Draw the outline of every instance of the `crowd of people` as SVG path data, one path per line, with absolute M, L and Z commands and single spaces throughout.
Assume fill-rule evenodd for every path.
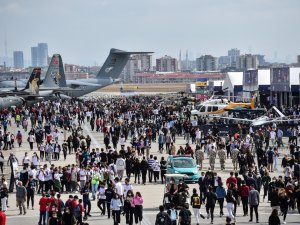
M 191 116 L 190 108 L 179 101 L 167 106 L 161 97 L 135 97 L 102 99 L 44 101 L 30 107 L 1 110 L 0 146 L 4 151 L 13 149 L 7 159 L 0 153 L 0 168 L 3 174 L 3 166 L 6 160 L 11 172 L 10 183 L 5 182 L 8 178 L 3 177 L 1 184 L 1 200 L 2 210 L 6 212 L 9 193 L 16 189 L 16 198 L 21 214 L 25 214 L 30 205 L 34 210 L 36 194 L 43 196 L 39 199 L 40 215 L 39 224 L 57 224 L 53 221 L 64 224 L 83 224 L 91 214 L 91 201 L 96 201 L 101 214 L 113 219 L 115 224 L 119 224 L 123 213 L 127 224 L 140 223 L 143 218 L 143 198 L 141 193 L 132 187 L 137 184 L 163 183 L 167 167 L 166 155 L 191 155 L 200 167 L 201 175 L 199 179 L 199 192 L 195 189 L 190 201 L 198 224 L 203 215 L 200 211 L 201 205 L 205 205 L 207 216 L 213 224 L 215 203 L 219 204 L 220 216 L 224 216 L 223 209 L 225 201 L 230 221 L 235 221 L 237 207 L 241 206 L 246 217 L 250 208 L 250 221 L 253 221 L 253 210 L 258 223 L 258 206 L 261 201 L 260 196 L 269 201 L 272 208 L 282 213 L 284 223 L 289 209 L 300 208 L 300 191 L 298 182 L 300 175 L 298 137 L 298 127 L 291 127 L 288 131 L 289 142 L 283 147 L 283 131 L 275 126 L 267 126 L 257 129 L 244 125 L 239 126 L 239 132 L 228 132 L 225 136 L 219 133 L 217 126 L 212 125 L 211 129 L 203 130 L 201 125 L 207 123 L 207 118 Z M 232 161 L 233 171 L 227 180 L 223 181 L 216 171 L 225 171 L 228 167 L 228 158 Z M 179 213 L 179 224 L 186 224 L 186 218 L 188 207 L 183 207 Z M 89 135 L 90 130 L 104 137 L 101 145 Z M 18 158 L 13 152 L 24 146 L 28 149 L 22 158 Z M 174 221 L 175 215 L 168 209 L 166 221 Z M 275 177 L 271 174 L 277 171 L 283 166 L 283 175 Z M 179 136 L 183 137 L 186 144 L 181 146 L 176 143 Z M 68 201 L 62 202 L 60 194 L 70 194 Z M 208 159 L 209 167 L 205 168 L 203 162 Z M 153 145 L 157 145 L 158 151 L 153 152 Z M 15 134 L 11 128 L 15 126 L 18 131 Z M 18 171 L 18 165 L 22 165 L 23 169 Z M 279 156 L 283 156 L 280 165 Z M 276 215 L 275 210 L 272 215 Z

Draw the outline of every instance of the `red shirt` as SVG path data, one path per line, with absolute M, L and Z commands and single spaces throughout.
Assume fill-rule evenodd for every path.
M 78 205 L 80 206 L 80 211 L 82 214 L 85 210 L 83 204 Z
M 246 185 L 242 185 L 239 189 L 239 195 L 242 197 L 248 197 L 249 195 L 249 187 Z
M 78 203 L 76 200 L 72 200 L 71 205 L 72 209 L 75 209 Z
M 1 211 L 0 212 L 0 225 L 6 225 L 6 216 L 5 212 Z
M 237 184 L 237 179 L 236 178 L 232 176 L 233 177 L 229 177 L 226 181 L 227 186 L 231 184 L 232 183 Z
M 39 201 L 40 209 L 40 211 L 45 212 L 47 207 L 47 205 L 49 201 L 50 200 L 46 197 L 42 197 Z

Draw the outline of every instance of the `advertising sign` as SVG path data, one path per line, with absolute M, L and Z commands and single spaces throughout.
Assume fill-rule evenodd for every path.
M 243 83 L 246 86 L 257 86 L 258 84 L 258 70 L 248 70 L 244 72 Z
M 270 84 L 271 82 L 271 91 L 280 92 L 289 92 L 290 90 L 290 71 L 288 67 L 283 67 L 285 68 L 272 68 L 271 71 Z
M 208 79 L 206 78 L 197 78 L 196 83 L 196 93 L 199 94 L 208 94 L 209 88 L 208 83 Z

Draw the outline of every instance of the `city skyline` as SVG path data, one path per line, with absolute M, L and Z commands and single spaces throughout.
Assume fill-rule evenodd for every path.
M 300 2 L 296 0 L 281 1 L 277 0 L 269 0 L 213 1 L 191 0 L 187 1 L 171 0 L 160 1 L 154 0 L 150 2 L 134 0 L 123 1 L 117 0 L 91 0 L 87 2 L 66 0 L 62 2 L 57 0 L 46 2 L 13 0 L 13 1 L 1 1 L 0 15 L 2 31 L 0 37 L 0 57 L 7 56 L 12 57 L 13 51 L 20 50 L 24 52 L 24 60 L 30 60 L 30 47 L 41 42 L 49 43 L 49 56 L 55 53 L 61 54 L 65 62 L 83 65 L 102 65 L 110 48 L 115 47 L 123 50 L 154 51 L 153 59 L 168 55 L 178 58 L 180 48 L 184 53 L 188 48 L 190 59 L 194 59 L 202 55 L 211 55 L 217 57 L 227 55 L 227 51 L 232 48 L 237 48 L 241 50 L 241 54 L 249 53 L 266 55 L 266 60 L 273 60 L 277 57 L 279 61 L 292 63 L 297 61 L 297 57 L 300 53 L 300 48 L 298 44 L 300 16 L 298 12 Z

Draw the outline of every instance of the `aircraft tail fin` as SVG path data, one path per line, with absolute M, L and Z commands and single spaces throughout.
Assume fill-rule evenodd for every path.
M 251 109 L 254 109 L 255 107 L 256 94 L 255 93 L 253 97 L 252 97 L 250 105 Z
M 139 54 L 149 54 L 154 52 L 128 52 L 112 48 L 106 60 L 96 76 L 98 79 L 107 78 L 117 79 L 121 73 L 130 57 L 130 55 Z
M 62 59 L 60 54 L 54 54 L 52 57 L 52 58 L 47 71 L 45 77 L 43 81 L 43 86 L 48 88 L 55 87 L 66 87 L 66 80 L 63 65 Z
M 23 91 L 25 90 L 29 90 L 31 94 L 39 94 L 39 87 L 41 83 L 41 68 L 38 67 L 33 69 L 31 74 Z
M 280 117 L 285 117 L 285 116 L 277 107 L 273 106 L 272 108 L 278 113 Z

